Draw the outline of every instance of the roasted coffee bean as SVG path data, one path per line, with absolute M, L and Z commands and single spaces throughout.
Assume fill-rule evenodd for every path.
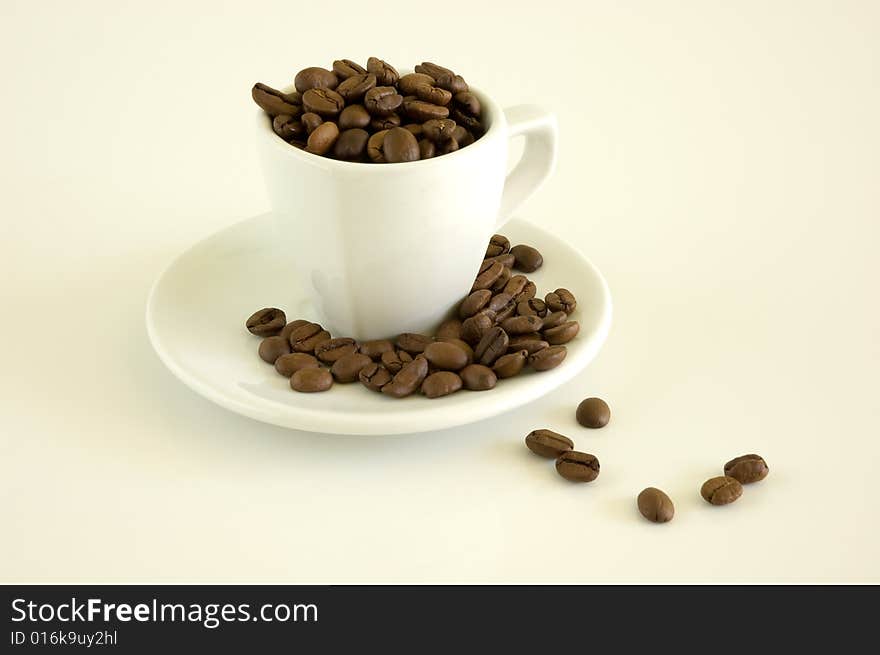
M 483 289 L 489 289 L 497 280 L 503 272 L 504 266 L 498 262 L 484 261 L 472 287 L 472 291 Z
M 443 338 L 451 338 L 460 339 L 462 322 L 459 319 L 453 318 L 445 321 L 440 325 L 436 332 L 436 336 L 438 339 Z
M 275 364 L 276 371 L 280 374 L 289 378 L 298 370 L 305 368 L 320 368 L 317 358 L 312 355 L 305 353 L 289 353 L 281 356 L 276 359 Z
M 382 340 L 377 340 L 367 341 L 360 344 L 359 349 L 360 352 L 374 360 L 378 359 L 386 352 L 392 352 L 394 349 L 394 345 L 390 340 L 384 339 Z
M 415 333 L 403 333 L 396 339 L 396 344 L 399 349 L 403 350 L 412 355 L 423 353 L 426 347 L 433 342 L 433 337 Z
M 381 363 L 383 364 L 392 375 L 400 371 L 404 364 L 412 361 L 412 356 L 405 351 L 399 350 L 393 351 L 383 352 L 380 358 Z
M 301 116 L 301 122 L 307 134 L 309 135 L 323 123 L 323 119 L 317 114 L 313 112 L 307 112 Z
M 383 154 L 386 162 L 392 163 L 416 161 L 420 158 L 420 154 L 418 142 L 411 132 L 399 127 L 394 127 L 388 131 L 383 141 Z
M 495 362 L 493 366 L 493 370 L 499 379 L 509 378 L 519 374 L 525 366 L 529 353 L 525 349 L 500 356 Z
M 452 98 L 452 93 L 439 87 L 428 85 L 421 85 L 416 88 L 414 92 L 417 98 L 426 102 L 436 105 L 443 106 L 448 105 Z
M 749 454 L 735 458 L 724 465 L 724 474 L 737 480 L 742 484 L 748 484 L 762 480 L 769 474 L 769 469 L 765 461 L 761 456 L 754 454 Z
M 342 356 L 334 362 L 330 370 L 336 382 L 343 383 L 351 383 L 358 379 L 359 372 L 367 365 L 372 363 L 369 357 L 358 352 L 354 352 Z
M 568 289 L 560 288 L 552 292 L 547 294 L 545 298 L 546 304 L 550 311 L 563 311 L 570 315 L 575 310 L 577 303 L 574 295 Z
M 400 125 L 401 123 L 401 118 L 396 114 L 393 113 L 387 116 L 375 117 L 370 120 L 370 128 L 376 131 L 389 130 Z
M 515 260 L 514 267 L 518 270 L 528 273 L 536 271 L 543 263 L 543 258 L 540 252 L 536 249 L 527 245 L 518 245 L 513 247 L 510 251 Z
M 448 69 L 429 62 L 425 62 L 414 67 L 416 72 L 431 76 L 436 81 L 436 85 L 455 94 L 468 91 L 468 86 L 462 77 Z
M 289 342 L 290 335 L 296 328 L 300 327 L 309 323 L 309 321 L 302 319 L 298 319 L 291 322 L 287 323 L 280 333 L 280 336 Z
M 458 108 L 453 108 L 450 113 L 450 117 L 459 125 L 461 125 L 470 131 L 475 134 L 483 134 L 483 127 L 479 119 L 465 113 Z
M 504 254 L 492 257 L 486 257 L 483 262 L 490 260 L 494 262 L 496 261 L 509 268 L 513 267 L 514 261 L 514 256 L 509 253 L 504 253 Z
M 379 85 L 388 86 L 396 85 L 400 79 L 399 73 L 394 67 L 382 60 L 375 57 L 370 57 L 367 62 L 367 70 L 376 76 Z
M 504 291 L 506 286 L 508 282 L 512 276 L 511 269 L 502 266 L 502 272 L 501 274 L 491 288 L 493 293 L 500 293 Z
M 492 294 L 490 290 L 486 289 L 478 289 L 469 294 L 462 302 L 459 307 L 459 318 L 466 319 L 475 315 L 481 310 L 486 307 L 492 298 Z
M 287 115 L 296 116 L 300 114 L 302 110 L 301 103 L 301 96 L 292 94 L 285 94 L 262 83 L 256 83 L 252 89 L 252 97 L 256 104 L 268 114 L 273 117 L 280 115 Z
M 392 377 L 391 373 L 382 365 L 374 362 L 363 367 L 360 371 L 358 377 L 360 381 L 364 386 L 373 391 L 379 392 L 384 385 L 391 381 Z
M 457 109 L 466 114 L 475 117 L 479 117 L 481 113 L 481 105 L 479 100 L 473 93 L 466 91 L 455 94 L 454 98 L 454 102 Z
M 449 110 L 447 107 L 423 101 L 423 100 L 416 99 L 403 102 L 403 112 L 412 120 L 423 123 L 433 119 L 446 119 L 449 115 Z
M 451 138 L 437 146 L 439 149 L 440 154 L 447 154 L 455 151 L 459 149 L 459 146 L 457 142 L 454 138 Z
M 474 353 L 472 347 L 466 342 L 460 338 L 446 337 L 437 337 L 437 341 L 448 343 L 455 345 L 462 349 L 465 353 L 467 358 L 467 363 L 468 365 L 472 363 L 474 359 Z
M 324 118 L 332 118 L 338 115 L 345 105 L 345 101 L 343 97 L 335 91 L 328 88 L 314 88 L 306 91 L 303 95 L 303 106 L 307 112 L 313 112 Z
M 544 341 L 545 340 L 552 345 L 559 345 L 567 343 L 573 339 L 579 333 L 579 323 L 576 321 L 568 321 L 558 326 L 543 330 Z
M 435 144 L 431 141 L 427 139 L 423 139 L 419 141 L 419 145 L 420 159 L 429 159 L 433 158 L 436 154 L 436 148 Z
M 506 319 L 501 323 L 501 327 L 507 332 L 509 336 L 519 335 L 533 333 L 538 331 L 542 328 L 543 321 L 540 317 L 529 315 L 521 315 Z
M 384 130 L 374 133 L 369 139 L 367 145 L 367 154 L 372 161 L 376 163 L 381 163 L 385 162 L 383 151 L 383 145 L 384 139 L 388 132 L 388 130 Z
M 551 346 L 551 347 L 538 350 L 529 356 L 528 361 L 531 367 L 536 371 L 546 371 L 552 369 L 561 364 L 567 354 L 567 350 L 565 346 Z
M 472 144 L 475 140 L 474 134 L 465 128 L 461 128 L 462 132 L 459 132 L 459 125 L 454 132 L 454 138 L 459 145 L 460 148 L 463 148 Z
M 359 64 L 351 60 L 345 59 L 341 60 L 337 60 L 333 62 L 333 71 L 339 80 L 344 80 L 357 75 L 369 72 Z
M 304 94 L 309 90 L 320 88 L 331 89 L 335 89 L 338 84 L 338 79 L 333 72 L 319 67 L 309 67 L 300 71 L 296 76 L 294 82 L 297 91 Z
M 524 300 L 528 300 L 534 298 L 536 293 L 536 286 L 533 281 L 528 281 L 521 292 L 515 296 L 515 300 L 518 304 Z
M 376 86 L 377 82 L 376 76 L 370 73 L 365 73 L 352 76 L 346 79 L 337 86 L 336 91 L 347 103 L 351 103 L 360 101 L 368 91 Z
M 341 132 L 334 146 L 334 156 L 342 160 L 355 161 L 359 160 L 366 154 L 366 147 L 369 137 L 369 133 L 363 129 L 357 128 L 353 128 Z
M 594 480 L 598 477 L 600 470 L 600 465 L 598 459 L 593 455 L 573 450 L 562 454 L 557 458 L 556 465 L 557 472 L 565 479 L 576 482 L 590 482 Z
M 524 316 L 534 316 L 542 319 L 547 313 L 547 308 L 546 304 L 543 300 L 536 298 L 531 298 L 531 299 L 520 301 L 517 305 L 517 314 Z
M 304 136 L 306 132 L 305 128 L 301 122 L 297 117 L 289 115 L 278 115 L 273 120 L 273 131 L 280 137 L 286 141 Z
M 408 96 L 415 96 L 416 92 L 419 87 L 426 86 L 433 87 L 436 81 L 430 76 L 418 73 L 412 73 L 400 77 L 398 87 L 402 93 Z
M 491 238 L 484 257 L 493 257 L 507 253 L 510 249 L 510 242 L 508 238 L 499 234 L 495 234 Z
M 524 350 L 530 355 L 549 347 L 548 343 L 540 338 L 540 335 L 530 334 L 509 337 L 508 352 Z
M 534 453 L 542 457 L 556 459 L 565 453 L 574 449 L 574 442 L 566 436 L 547 429 L 539 429 L 531 432 L 526 436 L 525 441 L 528 448 Z
M 494 314 L 489 314 L 483 311 L 481 311 L 462 321 L 461 339 L 472 345 L 477 344 L 488 330 L 494 325 Z
M 434 342 L 427 345 L 424 350 L 424 356 L 435 369 L 450 371 L 457 371 L 465 367 L 468 363 L 468 355 L 466 351 L 454 343 L 446 342 Z
M 397 398 L 401 398 L 409 395 L 416 391 L 421 385 L 428 373 L 428 361 L 423 357 L 417 357 L 410 362 L 406 363 L 396 375 L 382 389 L 382 393 Z
M 402 126 L 409 131 L 418 138 L 421 138 L 423 131 L 421 124 L 415 123 L 410 123 Z
M 493 389 L 497 383 L 497 377 L 491 368 L 478 364 L 470 364 L 459 372 L 464 388 L 473 391 L 481 391 Z
M 511 295 L 515 298 L 522 292 L 528 282 L 527 278 L 520 274 L 512 275 L 505 286 L 503 291 Z
M 715 505 L 725 505 L 734 502 L 742 495 L 743 489 L 741 483 L 733 477 L 725 476 L 719 476 L 708 480 L 701 486 L 701 496 L 709 503 Z
M 474 349 L 475 361 L 486 366 L 490 366 L 502 355 L 506 353 L 509 340 L 508 336 L 501 327 L 493 327 L 486 331 L 480 341 Z
M 431 374 L 426 377 L 421 386 L 421 392 L 428 398 L 436 398 L 448 395 L 461 389 L 463 383 L 460 376 L 450 371 L 440 371 Z
M 326 154 L 333 148 L 339 136 L 339 130 L 335 123 L 329 121 L 321 124 L 311 133 L 308 139 L 306 150 L 309 152 L 320 155 Z
M 272 364 L 281 356 L 290 353 L 290 346 L 288 342 L 280 336 L 270 336 L 262 340 L 258 349 L 259 355 L 265 362 Z
M 657 523 L 664 523 L 672 520 L 674 513 L 674 506 L 669 496 L 660 489 L 649 487 L 640 492 L 637 498 L 637 505 L 640 513 L 648 520 Z
M 286 322 L 286 318 L 285 314 L 282 310 L 275 308 L 263 308 L 254 313 L 247 319 L 246 324 L 248 331 L 257 336 L 263 337 L 276 335 L 280 333 L 285 326 Z
M 358 352 L 358 346 L 355 340 L 351 338 L 334 338 L 321 343 L 315 350 L 315 354 L 319 360 L 327 364 L 331 364 L 346 355 Z
M 488 309 L 496 313 L 498 321 L 503 320 L 501 317 L 502 310 L 515 310 L 515 306 L 514 297 L 510 294 L 502 292 L 493 296 L 487 305 Z
M 453 138 L 453 132 L 456 126 L 455 122 L 448 119 L 433 119 L 425 122 L 422 126 L 424 136 L 436 143 L 441 144 Z
M 365 94 L 364 104 L 369 113 L 374 116 L 386 116 L 394 112 L 402 105 L 403 98 L 393 86 L 379 86 L 371 89 Z
M 356 128 L 365 128 L 370 125 L 371 117 L 369 113 L 362 105 L 355 104 L 346 106 L 339 115 L 338 125 L 340 129 L 344 130 Z
M 560 311 L 549 313 L 544 317 L 542 329 L 547 330 L 557 327 L 565 323 L 568 319 L 568 315 L 564 312 Z
M 291 332 L 289 340 L 293 351 L 313 353 L 316 347 L 325 341 L 330 340 L 330 334 L 318 324 L 314 323 L 308 323 Z
M 290 385 L 293 390 L 306 393 L 326 391 L 333 385 L 333 377 L 328 369 L 316 368 L 302 368 L 294 373 L 290 379 Z
M 610 421 L 611 413 L 610 408 L 606 402 L 599 398 L 592 397 L 584 400 L 579 404 L 576 413 L 576 418 L 579 424 L 585 427 L 595 429 L 604 427 Z

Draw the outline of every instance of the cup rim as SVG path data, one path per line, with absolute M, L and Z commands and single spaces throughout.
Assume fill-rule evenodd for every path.
M 423 160 L 377 164 L 370 162 L 354 162 L 339 160 L 308 152 L 303 149 L 292 146 L 276 135 L 272 128 L 271 117 L 259 107 L 256 112 L 258 127 L 264 138 L 268 136 L 274 147 L 279 148 L 295 159 L 304 163 L 348 170 L 384 170 L 390 167 L 394 169 L 435 166 L 447 162 L 451 163 L 468 154 L 475 155 L 489 145 L 490 141 L 494 140 L 501 129 L 501 125 L 504 121 L 504 115 L 498 104 L 489 96 L 473 85 L 468 84 L 470 92 L 474 93 L 480 101 L 484 115 L 488 107 L 490 123 L 485 133 L 471 144 L 453 152 Z M 286 94 L 296 90 L 292 84 L 279 89 Z M 412 72 L 402 68 L 401 75 Z

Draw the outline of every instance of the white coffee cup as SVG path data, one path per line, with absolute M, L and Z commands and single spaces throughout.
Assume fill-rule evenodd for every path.
M 393 337 L 402 332 L 431 332 L 470 289 L 483 258 L 488 240 L 552 172 L 556 160 L 557 128 L 555 116 L 537 106 L 523 105 L 503 110 L 488 96 L 471 87 L 481 102 L 486 133 L 474 143 L 455 152 L 426 160 L 393 164 L 351 163 L 314 155 L 287 144 L 273 132 L 270 118 L 260 110 L 258 117 L 258 149 L 282 251 L 292 259 L 322 325 L 335 336 L 350 336 L 361 340 Z M 519 135 L 526 137 L 523 157 L 506 177 L 509 139 Z

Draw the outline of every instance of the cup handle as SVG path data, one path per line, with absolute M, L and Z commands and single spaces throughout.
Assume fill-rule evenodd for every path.
M 496 229 L 501 227 L 524 201 L 534 193 L 555 168 L 557 147 L 557 122 L 555 114 L 535 105 L 518 105 L 504 110 L 508 126 L 508 139 L 520 135 L 525 135 L 525 145 L 521 160 L 506 177 Z

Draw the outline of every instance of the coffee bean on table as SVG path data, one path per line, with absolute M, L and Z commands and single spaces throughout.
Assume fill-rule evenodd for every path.
M 373 134 L 369 139 L 367 145 L 367 154 L 372 161 L 376 163 L 385 163 L 385 158 L 383 152 L 383 145 L 384 139 L 388 132 L 388 130 L 383 130 Z
M 427 345 L 424 350 L 424 356 L 435 369 L 450 371 L 457 371 L 465 367 L 468 363 L 468 357 L 467 352 L 457 345 L 449 342 L 434 342 Z
M 742 484 L 750 484 L 764 479 L 769 474 L 769 469 L 765 461 L 761 456 L 754 454 L 749 454 L 735 458 L 724 465 L 724 475 L 735 479 Z
M 459 315 L 461 319 L 467 319 L 477 314 L 482 309 L 487 306 L 492 298 L 492 294 L 490 290 L 486 289 L 478 289 L 469 294 L 462 302 L 459 307 Z
M 600 466 L 598 459 L 593 455 L 573 450 L 562 454 L 557 458 L 556 465 L 557 472 L 564 478 L 571 481 L 580 482 L 590 482 L 594 480 L 599 476 Z
M 375 57 L 370 57 L 367 62 L 367 70 L 376 76 L 378 85 L 391 86 L 397 84 L 400 79 L 399 73 L 394 67 L 382 60 Z
M 436 398 L 448 395 L 461 389 L 462 385 L 462 380 L 456 373 L 449 371 L 439 371 L 427 376 L 421 386 L 421 391 L 427 398 Z
M 403 101 L 403 96 L 397 93 L 396 87 L 390 86 L 378 86 L 369 90 L 364 97 L 364 105 L 368 111 L 373 116 L 386 116 L 394 112 L 400 107 Z
M 346 79 L 337 86 L 336 91 L 347 103 L 352 103 L 359 102 L 369 90 L 375 87 L 377 83 L 376 76 L 370 73 L 363 73 L 354 75 Z
M 475 356 L 475 360 L 479 363 L 490 367 L 498 358 L 506 352 L 509 340 L 507 335 L 501 327 L 493 327 L 486 331 L 482 338 L 474 350 Z
M 499 379 L 509 378 L 519 374 L 522 370 L 527 360 L 528 351 L 522 350 L 500 356 L 493 365 L 493 370 Z
M 362 354 L 366 355 L 372 359 L 378 359 L 386 352 L 390 352 L 394 350 L 394 344 L 389 340 L 383 339 L 381 340 L 366 341 L 360 344 L 359 350 Z
M 262 340 L 258 349 L 260 357 L 266 362 L 272 364 L 281 356 L 290 353 L 290 346 L 288 342 L 279 335 L 268 337 Z
M 290 385 L 293 390 L 306 393 L 326 391 L 333 385 L 333 377 L 329 370 L 320 368 L 302 368 L 294 373 L 290 380 Z
M 413 333 L 403 333 L 397 337 L 396 343 L 397 347 L 407 352 L 412 355 L 416 355 L 422 353 L 428 345 L 434 341 L 433 338 L 425 335 Z
M 701 496 L 708 502 L 713 505 L 725 505 L 736 501 L 742 494 L 743 489 L 741 483 L 733 477 L 725 476 L 719 476 L 708 480 L 701 486 Z
M 383 141 L 383 154 L 386 162 L 392 163 L 417 161 L 420 156 L 418 141 L 408 130 L 398 127 L 394 127 L 387 132 Z
M 539 429 L 531 432 L 525 437 L 525 442 L 528 448 L 534 453 L 540 456 L 548 458 L 556 459 L 563 454 L 574 449 L 574 442 L 569 438 L 556 432 L 546 429 Z
M 668 495 L 661 490 L 653 487 L 649 487 L 640 492 L 637 498 L 637 505 L 640 513 L 648 520 L 657 523 L 664 523 L 672 520 L 674 513 L 674 506 Z
M 494 321 L 494 317 L 484 311 L 481 311 L 474 315 L 465 319 L 462 323 L 461 338 L 466 342 L 472 345 L 476 344 L 481 340 L 483 336 L 493 325 Z
M 300 120 L 307 134 L 309 135 L 323 123 L 323 118 L 317 114 L 312 112 L 307 112 L 302 115 Z
M 339 80 L 344 80 L 356 75 L 367 73 L 368 71 L 354 61 L 346 59 L 341 60 L 337 60 L 333 62 L 333 71 Z
M 568 320 L 568 315 L 562 311 L 555 311 L 557 312 L 548 313 L 544 318 L 542 328 L 546 330 L 560 326 Z
M 290 353 L 282 355 L 275 360 L 275 367 L 277 372 L 282 375 L 289 378 L 297 371 L 303 368 L 320 368 L 319 361 L 313 355 L 305 353 Z
M 529 273 L 536 271 L 543 263 L 543 258 L 540 252 L 536 249 L 527 245 L 518 245 L 511 248 L 510 253 L 514 256 L 515 262 L 513 267 L 524 272 Z
M 577 306 L 577 302 L 573 294 L 568 289 L 560 288 L 552 292 L 547 294 L 545 298 L 546 304 L 550 311 L 563 311 L 568 314 L 571 314 Z
M 446 337 L 459 339 L 461 336 L 461 330 L 462 324 L 461 320 L 453 318 L 445 321 L 440 325 L 436 332 L 437 339 Z
M 304 94 L 308 90 L 319 88 L 334 89 L 338 83 L 338 79 L 333 72 L 319 67 L 309 67 L 300 71 L 296 76 L 294 82 L 297 91 Z
M 405 351 L 401 350 L 394 350 L 396 351 L 383 352 L 380 358 L 381 362 L 392 375 L 398 373 L 405 364 L 412 361 L 413 357 Z
M 542 329 L 543 321 L 539 316 L 531 315 L 520 315 L 505 319 L 500 325 L 510 336 L 526 334 L 537 332 Z
M 353 352 L 341 356 L 334 362 L 330 370 L 333 377 L 338 383 L 351 383 L 358 379 L 360 371 L 367 365 L 372 363 L 371 359 L 367 356 L 358 352 Z
M 545 371 L 550 370 L 561 364 L 567 354 L 566 346 L 551 346 L 551 347 L 538 350 L 529 356 L 528 361 L 530 366 L 536 371 Z
M 392 380 L 392 374 L 382 365 L 374 362 L 363 367 L 360 371 L 358 375 L 359 380 L 364 386 L 373 391 L 380 392 L 383 386 Z
M 389 383 L 382 387 L 382 393 L 397 398 L 401 398 L 410 395 L 420 388 L 421 384 L 427 376 L 428 372 L 428 361 L 423 357 L 417 357 L 411 361 L 405 364 Z
M 497 377 L 491 368 L 478 364 L 470 364 L 460 371 L 458 375 L 462 378 L 464 388 L 473 391 L 480 391 L 489 390 L 495 387 L 497 382 Z
M 335 123 L 327 121 L 323 123 L 314 130 L 310 135 L 308 139 L 306 150 L 312 153 L 322 155 L 330 151 L 336 142 L 339 136 L 339 130 Z
M 549 329 L 543 329 L 543 336 L 546 341 L 552 345 L 561 345 L 567 343 L 576 337 L 579 331 L 579 323 L 576 321 L 568 321 L 560 325 Z
M 306 91 L 303 95 L 303 106 L 306 111 L 314 113 L 324 118 L 334 118 L 340 113 L 345 104 L 344 98 L 337 92 L 327 88 L 314 88 Z
M 248 331 L 257 336 L 264 337 L 278 335 L 286 325 L 286 318 L 285 314 L 282 310 L 275 308 L 263 308 L 254 313 L 247 319 L 246 324 Z
M 257 105 L 268 114 L 273 117 L 280 115 L 298 116 L 302 111 L 300 94 L 285 94 L 262 83 L 256 83 L 252 89 L 252 97 Z
M 346 130 L 356 128 L 365 128 L 370 125 L 371 117 L 369 113 L 362 105 L 355 104 L 346 106 L 339 115 L 338 126 L 341 130 Z
M 358 346 L 355 340 L 351 338 L 334 338 L 325 341 L 315 348 L 315 354 L 319 360 L 327 364 L 331 364 L 344 356 L 358 352 Z
M 611 415 L 610 408 L 604 400 L 595 397 L 591 397 L 584 400 L 579 404 L 576 413 L 576 418 L 579 424 L 585 427 L 596 429 L 604 427 L 610 420 Z

